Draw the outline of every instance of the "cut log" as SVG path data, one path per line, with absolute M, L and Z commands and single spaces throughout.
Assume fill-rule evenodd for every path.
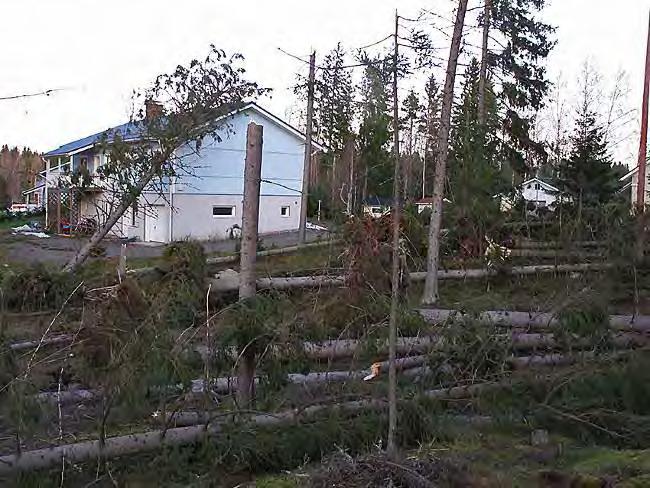
M 514 242 L 514 248 L 533 249 L 560 249 L 594 247 L 606 247 L 607 243 L 604 241 L 572 241 L 568 242 L 556 241 L 542 241 L 523 238 L 517 238 Z
M 339 239 L 328 240 L 330 239 L 308 243 L 301 246 L 288 246 L 280 248 L 266 250 L 257 252 L 257 257 L 261 257 L 288 254 L 296 252 L 302 249 L 316 248 L 331 245 L 331 246 L 336 245 L 343 241 Z M 239 254 L 232 254 L 225 256 L 210 257 L 206 259 L 206 265 L 237 263 L 239 260 Z M 129 270 L 128 269 L 127 274 L 136 276 L 155 272 L 159 269 L 155 267 L 145 267 Z
M 10 344 L 9 347 L 12 351 L 21 351 L 35 348 L 40 347 L 56 345 L 70 343 L 73 339 L 73 335 L 67 334 L 63 334 L 42 339 L 44 340 L 27 341 L 23 341 Z
M 419 312 L 427 323 L 440 324 L 450 320 L 475 320 L 479 322 L 496 324 L 511 327 L 521 328 L 546 329 L 559 325 L 558 319 L 550 313 L 536 312 L 506 311 L 485 311 L 478 314 L 468 314 L 462 311 L 439 309 L 420 309 Z M 612 328 L 625 331 L 650 332 L 650 316 L 638 315 L 609 315 L 609 321 Z
M 18 454 L 0 456 L 0 474 L 8 474 L 18 471 L 29 471 L 61 465 L 62 461 L 76 463 L 99 459 L 108 459 L 124 455 L 154 451 L 163 447 L 177 446 L 195 443 L 210 436 L 218 435 L 223 429 L 223 424 L 216 423 L 207 425 L 196 425 L 166 429 L 106 438 L 103 443 L 98 440 L 88 441 L 23 452 Z M 246 424 L 260 427 L 291 423 L 301 418 L 315 415 L 324 411 L 332 412 L 351 413 L 361 410 L 383 408 L 385 402 L 378 400 L 359 400 L 331 405 L 314 405 L 301 410 L 292 410 L 271 414 L 260 414 L 244 419 Z
M 511 249 L 509 255 L 510 258 L 523 257 L 548 258 L 582 258 L 580 259 L 598 258 L 602 259 L 605 254 L 596 251 L 576 250 L 548 249 Z
M 509 275 L 530 275 L 552 273 L 583 272 L 594 271 L 599 271 L 609 269 L 613 266 L 607 263 L 582 263 L 578 264 L 542 265 L 522 266 L 517 266 L 502 270 L 486 269 L 452 270 L 441 270 L 438 274 L 438 279 L 463 279 L 480 278 L 504 274 Z M 426 278 L 426 272 L 417 272 L 409 274 L 412 281 L 424 281 Z
M 441 270 L 438 275 L 439 279 L 456 279 L 460 280 L 493 276 L 504 274 L 515 275 L 531 275 L 549 273 L 581 272 L 605 270 L 611 268 L 611 264 L 603 263 L 583 263 L 581 264 L 542 265 L 512 267 L 504 270 L 482 269 L 456 270 Z M 344 276 L 330 276 L 316 275 L 314 276 L 292 277 L 278 277 L 262 278 L 257 280 L 257 288 L 285 290 L 296 288 L 343 287 L 347 284 Z M 212 290 L 221 291 L 235 291 L 237 288 L 235 280 L 225 280 L 211 279 Z M 424 281 L 426 277 L 426 272 L 415 272 L 410 274 L 410 280 L 415 281 Z
M 300 245 L 290 246 L 274 249 L 265 250 L 257 252 L 257 258 L 262 257 L 287 254 L 297 252 L 306 249 L 337 245 L 343 241 L 339 239 L 334 239 L 332 240 L 324 240 Z M 210 265 L 215 264 L 221 264 L 234 263 L 238 262 L 239 258 L 238 254 L 233 255 L 207 258 L 205 263 Z

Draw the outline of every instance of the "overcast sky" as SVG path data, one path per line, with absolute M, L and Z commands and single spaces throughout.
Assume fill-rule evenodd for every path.
M 210 43 L 245 55 L 250 77 L 275 90 L 273 98 L 260 103 L 282 117 L 295 101 L 289 89 L 301 64 L 279 52 L 278 47 L 305 56 L 312 47 L 323 53 L 339 41 L 350 47 L 358 47 L 380 39 L 390 32 L 396 6 L 404 16 L 415 16 L 422 7 L 446 13 L 451 5 L 450 0 L 328 0 L 324 1 L 272 0 L 225 1 L 217 0 L 27 0 L 0 0 L 0 97 L 57 88 L 66 89 L 48 96 L 0 102 L 0 144 L 29 146 L 41 152 L 128 120 L 131 90 L 146 86 L 159 73 L 170 71 L 178 64 L 206 54 Z M 552 0 L 543 17 L 557 27 L 558 44 L 548 63 L 552 78 L 561 72 L 569 84 L 573 82 L 583 61 L 590 57 L 607 78 L 623 67 L 630 75 L 630 99 L 634 106 L 640 105 L 645 47 L 650 0 Z M 479 4 L 479 0 L 470 0 L 470 6 Z

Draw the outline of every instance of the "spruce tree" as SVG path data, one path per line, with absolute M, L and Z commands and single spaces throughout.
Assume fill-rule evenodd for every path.
M 364 183 L 363 194 L 364 198 L 370 196 L 390 196 L 392 189 L 393 167 L 388 150 L 392 134 L 391 127 L 391 117 L 389 113 L 389 96 L 388 86 L 390 82 L 391 71 L 389 63 L 382 63 L 380 58 L 370 59 L 364 56 L 363 60 L 366 64 L 360 89 L 361 97 L 360 108 L 359 149 L 361 162 L 364 172 Z
M 571 137 L 571 151 L 569 157 L 562 162 L 560 166 L 558 185 L 568 199 L 570 204 L 577 208 L 580 215 L 584 207 L 593 207 L 609 202 L 616 191 L 617 181 L 607 149 L 605 138 L 605 130 L 597 121 L 597 115 L 585 101 L 580 106 L 573 135 Z
M 492 0 L 491 23 L 493 33 L 490 37 L 500 39 L 489 47 L 488 53 L 490 70 L 496 74 L 501 82 L 498 94 L 502 107 L 504 141 L 503 150 L 503 158 L 520 174 L 526 173 L 531 160 L 543 161 L 545 157 L 545 149 L 543 144 L 535 140 L 531 135 L 534 116 L 541 108 L 550 86 L 543 63 L 556 43 L 552 38 L 555 28 L 537 18 L 548 0 Z
M 452 118 L 448 194 L 452 204 L 448 215 L 451 227 L 456 230 L 460 241 L 471 241 L 472 252 L 478 252 L 483 248 L 485 235 L 490 229 L 498 215 L 498 200 L 494 198 L 505 186 L 499 170 L 499 151 L 500 143 L 497 136 L 500 118 L 498 114 L 496 98 L 491 83 L 486 82 L 485 101 L 485 125 L 480 124 L 479 116 L 479 100 L 480 66 L 477 59 L 472 59 L 465 73 L 460 101 L 455 107 Z

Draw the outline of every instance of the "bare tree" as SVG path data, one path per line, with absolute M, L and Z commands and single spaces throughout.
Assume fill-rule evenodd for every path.
M 478 114 L 479 124 L 484 128 L 486 121 L 486 96 L 487 74 L 488 56 L 491 8 L 491 0 L 485 0 L 483 19 L 482 44 L 482 51 L 480 67 L 478 103 Z
M 438 298 L 438 275 L 440 244 L 440 235 L 442 220 L 442 207 L 444 192 L 446 169 L 449 147 L 450 124 L 456 73 L 463 32 L 465 17 L 467 10 L 468 0 L 459 0 L 449 54 L 441 111 L 440 126 L 438 136 L 436 168 L 434 181 L 433 204 L 429 234 L 429 241 L 427 261 L 427 272 L 423 301 L 427 305 L 432 305 L 436 303 Z
M 227 56 L 225 52 L 212 46 L 210 53 L 204 60 L 192 60 L 187 67 L 179 66 L 171 73 L 158 76 L 150 89 L 134 95 L 134 105 L 142 107 L 134 112 L 132 122 L 126 129 L 109 131 L 104 134 L 99 144 L 99 149 L 106 153 L 106 161 L 97 169 L 97 179 L 106 199 L 110 200 L 107 204 L 107 217 L 90 239 L 64 267 L 64 271 L 73 272 L 87 259 L 91 252 L 121 219 L 127 210 L 136 204 L 145 190 L 150 191 L 165 200 L 169 186 L 175 178 L 193 174 L 193 169 L 183 154 L 200 152 L 203 141 L 209 137 L 220 141 L 229 130 L 228 116 L 245 102 L 251 100 L 268 91 L 245 79 L 245 71 L 241 64 L 243 57 L 238 54 Z M 162 103 L 157 112 L 147 117 L 143 100 L 156 100 Z

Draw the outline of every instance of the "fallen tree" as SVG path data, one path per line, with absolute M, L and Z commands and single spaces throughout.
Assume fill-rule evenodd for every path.
M 546 329 L 559 326 L 561 322 L 556 314 L 540 312 L 502 311 L 484 311 L 477 314 L 472 314 L 457 310 L 433 309 L 419 309 L 418 311 L 428 323 L 440 324 L 450 320 L 473 320 L 484 323 L 488 323 L 511 327 L 529 329 Z M 650 332 L 650 316 L 644 315 L 609 315 L 609 326 L 616 330 L 643 332 Z
M 504 275 L 520 276 L 541 274 L 598 271 L 610 269 L 612 265 L 605 263 L 584 263 L 578 264 L 543 265 L 519 266 L 498 270 L 494 269 L 440 270 L 438 274 L 438 279 L 459 280 Z M 284 290 L 296 288 L 341 287 L 346 286 L 346 276 L 335 276 L 315 275 L 313 276 L 291 277 L 277 277 L 261 278 L 257 280 L 257 288 Z M 229 275 L 228 279 L 220 279 L 214 278 L 208 281 L 214 291 L 234 291 L 238 289 L 238 277 Z M 426 272 L 415 272 L 409 274 L 411 282 L 424 281 L 426 277 Z
M 0 456 L 0 475 L 10 475 L 17 472 L 30 471 L 58 466 L 63 462 L 78 463 L 94 460 L 104 460 L 121 456 L 150 452 L 163 448 L 193 444 L 217 436 L 224 431 L 226 425 L 241 420 L 242 424 L 259 427 L 273 426 L 293 423 L 322 413 L 335 414 L 353 414 L 360 411 L 387 409 L 388 403 L 381 399 L 370 399 L 327 404 L 312 405 L 301 409 L 295 409 L 274 413 L 245 416 L 238 412 L 215 414 L 199 412 L 176 412 L 170 422 L 187 423 L 191 425 L 131 434 L 56 446 Z M 465 396 L 475 396 L 486 391 L 510 386 L 510 382 L 496 383 L 491 383 L 461 386 L 423 392 L 422 397 L 435 399 L 458 398 Z M 464 422 L 470 422 L 471 417 L 461 416 Z M 485 423 L 488 417 L 480 417 L 479 423 Z M 221 418 L 221 422 L 214 422 L 216 416 Z
M 328 239 L 309 243 L 299 246 L 297 245 L 260 251 L 256 253 L 257 258 L 270 256 L 290 254 L 301 250 L 329 246 L 333 246 L 338 244 L 342 241 L 338 239 Z M 212 265 L 236 263 L 240 260 L 239 253 L 223 256 L 210 257 L 206 259 L 206 265 Z M 136 276 L 155 272 L 160 269 L 152 265 L 152 267 L 137 268 L 127 271 L 127 274 Z

